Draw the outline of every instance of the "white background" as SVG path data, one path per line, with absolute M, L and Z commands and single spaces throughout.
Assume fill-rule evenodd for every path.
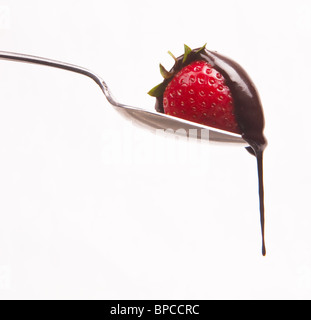
M 223 145 L 194 148 L 184 145 L 180 151 L 184 158 L 181 162 L 176 150 L 167 157 L 167 149 L 152 135 L 134 127 L 118 115 L 108 103 L 96 84 L 86 77 L 50 68 L 0 61 L 0 297 L 6 299 L 310 299 L 311 295 L 310 140 L 310 69 L 311 1 L 224 1 L 147 0 L 81 1 L 0 0 L 0 50 L 32 54 L 77 64 L 95 71 L 103 77 L 119 101 L 152 110 L 155 101 L 145 93 L 161 80 L 158 68 L 159 61 L 169 68 L 173 62 L 167 51 L 181 55 L 184 42 L 195 49 L 207 42 L 207 47 L 231 57 L 244 66 L 258 87 L 264 107 L 269 145 L 265 155 L 267 257 L 261 257 L 256 162 L 243 148 Z

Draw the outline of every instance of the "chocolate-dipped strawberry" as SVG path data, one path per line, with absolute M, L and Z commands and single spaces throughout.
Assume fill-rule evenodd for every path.
M 259 185 L 260 210 L 262 237 L 262 255 L 266 254 L 264 231 L 264 200 L 263 177 L 263 152 L 267 144 L 263 133 L 264 127 L 264 117 L 261 102 L 257 91 L 252 81 L 244 69 L 234 61 L 216 52 L 209 51 L 204 47 L 192 50 L 185 44 L 185 53 L 177 59 L 171 54 L 175 61 L 173 68 L 169 72 L 160 64 L 160 71 L 164 78 L 163 82 L 149 91 L 150 95 L 156 97 L 156 111 L 227 131 L 241 134 L 242 138 L 251 146 L 246 149 L 257 158 Z

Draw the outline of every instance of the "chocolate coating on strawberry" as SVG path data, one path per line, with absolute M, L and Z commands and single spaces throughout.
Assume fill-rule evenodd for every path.
M 236 62 L 218 53 L 205 50 L 205 51 L 199 54 L 204 56 L 214 67 L 217 70 L 223 75 L 226 80 L 226 82 L 231 91 L 234 103 L 234 112 L 243 137 L 250 145 L 254 150 L 254 152 L 263 151 L 268 143 L 263 133 L 265 122 L 261 101 L 256 88 L 246 71 Z

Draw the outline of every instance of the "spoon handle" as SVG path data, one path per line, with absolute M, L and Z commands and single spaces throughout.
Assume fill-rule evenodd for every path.
M 113 98 L 109 89 L 106 83 L 97 75 L 93 72 L 85 68 L 71 64 L 54 60 L 49 59 L 30 55 L 23 54 L 10 52 L 0 51 L 0 59 L 12 61 L 17 62 L 22 62 L 26 63 L 42 65 L 56 68 L 65 70 L 76 73 L 81 74 L 90 78 L 99 86 L 105 95 L 108 101 L 115 106 L 121 105 Z

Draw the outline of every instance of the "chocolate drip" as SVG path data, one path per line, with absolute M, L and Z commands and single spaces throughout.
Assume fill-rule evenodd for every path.
M 264 193 L 263 174 L 263 152 L 261 151 L 256 155 L 257 161 L 258 173 L 259 189 L 260 209 L 260 215 L 262 238 L 262 255 L 264 256 L 266 255 L 265 236 L 265 224 L 264 205 Z
M 234 103 L 234 110 L 236 119 L 241 131 L 242 138 L 251 146 L 246 149 L 257 158 L 258 179 L 259 189 L 260 217 L 262 237 L 262 254 L 266 256 L 265 237 L 265 232 L 264 227 L 265 223 L 264 208 L 264 196 L 263 173 L 263 152 L 268 143 L 263 133 L 264 127 L 264 116 L 262 106 L 259 95 L 254 84 L 244 69 L 236 62 L 216 52 L 205 50 L 195 49 L 191 53 L 184 64 L 183 60 L 183 56 L 178 57 L 174 66 L 170 71 L 176 73 L 186 66 L 194 61 L 201 60 L 205 61 L 224 76 L 227 85 L 230 89 Z M 164 113 L 163 102 L 163 96 L 157 98 L 156 111 Z M 166 85 L 172 80 L 163 80 Z
M 267 144 L 266 138 L 265 138 L 263 133 L 264 127 L 264 117 L 260 98 L 255 86 L 246 72 L 241 66 L 234 61 L 217 53 L 205 51 L 201 55 L 210 61 L 208 62 L 225 77 L 226 83 L 230 89 L 232 94 L 235 108 L 235 115 L 242 134 L 243 139 L 248 142 L 253 150 L 252 154 L 256 156 L 257 161 L 259 192 L 260 216 L 262 239 L 262 253 L 264 257 L 266 255 L 265 236 L 265 222 L 264 199 L 263 170 L 263 152 Z

